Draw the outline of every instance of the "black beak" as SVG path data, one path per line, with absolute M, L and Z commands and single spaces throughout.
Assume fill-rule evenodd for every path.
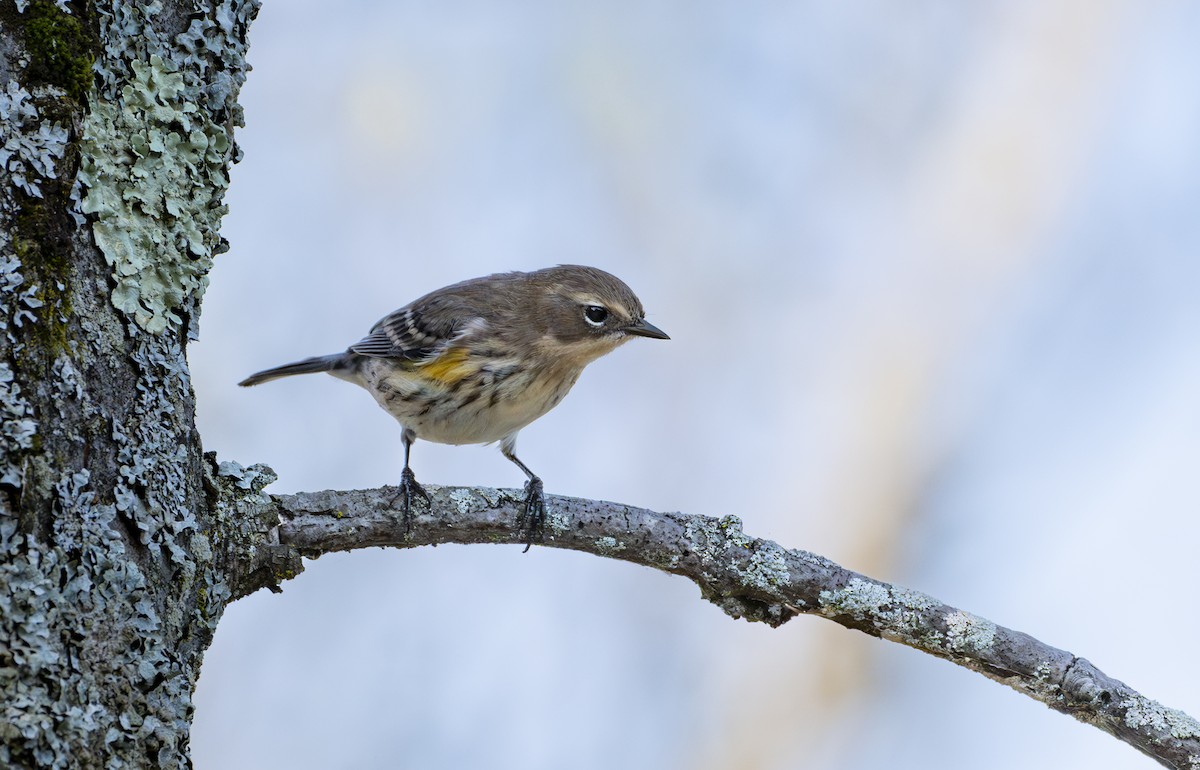
M 657 327 L 642 319 L 636 321 L 622 329 L 629 334 L 656 339 L 670 339 L 668 335 Z

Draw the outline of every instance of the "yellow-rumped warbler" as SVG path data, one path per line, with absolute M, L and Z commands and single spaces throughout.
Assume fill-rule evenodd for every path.
M 316 357 L 255 373 L 239 384 L 247 387 L 290 375 L 324 372 L 365 387 L 382 407 L 401 423 L 405 462 L 400 484 L 406 527 L 410 522 L 413 497 L 429 498 L 409 467 L 410 448 L 417 438 L 449 445 L 500 442 L 501 452 L 527 475 L 522 521 L 528 520 L 528 542 L 544 532 L 545 508 L 542 481 L 514 453 L 517 432 L 560 403 L 587 365 L 635 336 L 669 339 L 666 334 L 645 320 L 642 303 L 623 281 L 594 267 L 564 265 L 531 272 L 502 273 L 465 281 L 434 291 L 381 319 L 366 337 L 342 353 Z

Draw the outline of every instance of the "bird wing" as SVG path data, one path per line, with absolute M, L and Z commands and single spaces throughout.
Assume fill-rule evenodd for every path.
M 419 301 L 394 312 L 377 322 L 366 337 L 348 349 L 352 352 L 363 356 L 400 359 L 420 364 L 436 360 L 462 339 L 485 326 L 484 320 L 471 312 L 457 312 L 441 303 L 426 307 Z

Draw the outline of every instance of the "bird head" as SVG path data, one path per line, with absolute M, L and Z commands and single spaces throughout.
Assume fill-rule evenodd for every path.
M 534 312 L 542 335 L 537 344 L 545 351 L 578 360 L 581 366 L 609 352 L 633 337 L 669 339 L 668 335 L 646 320 L 642 303 L 629 287 L 617 277 L 596 268 L 576 265 L 564 265 L 528 274 L 534 287 Z

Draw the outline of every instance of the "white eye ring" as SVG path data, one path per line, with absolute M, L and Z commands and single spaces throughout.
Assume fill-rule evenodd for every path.
M 590 305 L 585 307 L 584 314 L 585 321 L 590 325 L 594 327 L 602 327 L 609 316 L 609 311 L 604 307 L 597 305 Z

